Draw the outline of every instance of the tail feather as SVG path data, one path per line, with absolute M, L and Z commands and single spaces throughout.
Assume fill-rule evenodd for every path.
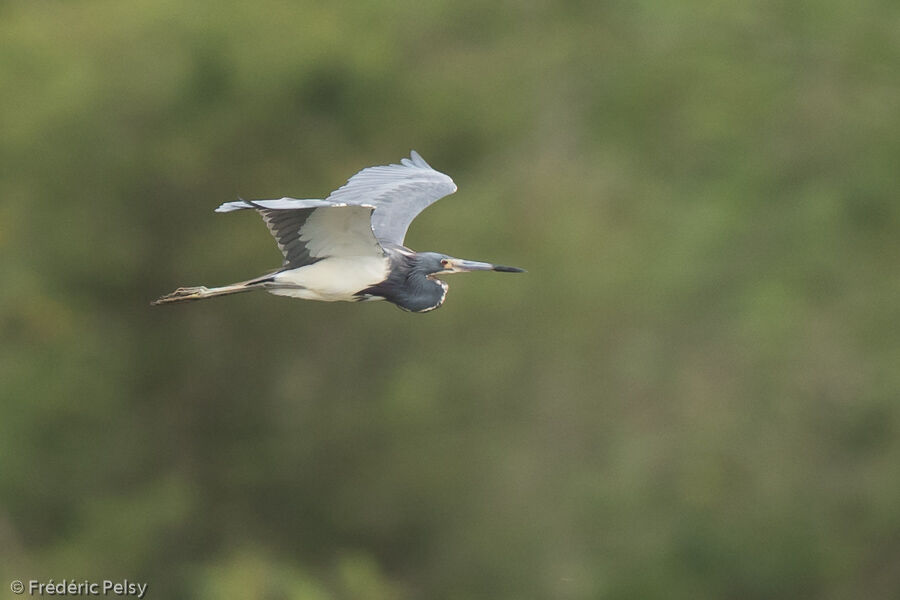
M 188 287 L 181 287 L 169 294 L 163 296 L 152 302 L 151 305 L 157 305 L 181 302 L 200 300 L 213 297 L 253 291 L 259 289 L 263 289 L 264 283 L 259 280 L 252 280 L 220 287 L 208 288 L 204 286 Z

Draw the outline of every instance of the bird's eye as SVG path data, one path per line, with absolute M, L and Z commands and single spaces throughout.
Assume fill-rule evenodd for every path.
M 447 266 L 449 263 L 450 262 L 446 259 L 441 259 L 440 264 L 443 266 Z

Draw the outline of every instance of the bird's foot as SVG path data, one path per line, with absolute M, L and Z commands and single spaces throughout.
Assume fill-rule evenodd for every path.
M 161 297 L 151 303 L 151 305 L 157 305 L 175 302 L 187 301 L 200 299 L 206 297 L 209 290 L 204 286 L 197 286 L 195 287 L 180 287 L 171 293 Z

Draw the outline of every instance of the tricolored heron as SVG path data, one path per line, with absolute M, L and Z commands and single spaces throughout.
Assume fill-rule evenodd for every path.
M 221 287 L 182 287 L 152 303 L 159 304 L 189 301 L 262 289 L 277 295 L 324 301 L 388 300 L 406 311 L 426 312 L 440 307 L 446 298 L 448 284 L 435 276 L 450 273 L 476 271 L 524 272 L 518 268 L 460 259 L 433 252 L 416 253 L 402 244 L 411 221 L 426 207 L 458 189 L 450 177 L 433 169 L 416 151 L 398 164 L 365 168 L 325 199 L 240 200 L 221 204 L 215 212 L 254 209 L 261 214 L 284 257 L 282 268 L 264 276 Z

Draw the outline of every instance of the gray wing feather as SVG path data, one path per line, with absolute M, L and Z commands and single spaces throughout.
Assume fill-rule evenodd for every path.
M 382 242 L 388 242 L 402 245 L 408 226 L 420 212 L 439 199 L 456 191 L 457 187 L 450 177 L 433 169 L 417 152 L 412 151 L 410 158 L 401 159 L 401 164 L 371 167 L 364 169 L 349 179 L 347 183 L 329 196 L 327 201 L 351 204 L 370 204 L 376 207 L 371 220 L 376 237 Z
M 320 259 L 311 256 L 306 244 L 300 240 L 299 231 L 316 208 L 302 208 L 298 209 L 281 210 L 259 209 L 258 210 L 284 257 L 283 266 L 287 268 L 295 268 L 315 262 Z
M 326 206 L 334 206 L 335 203 L 319 199 L 297 199 L 284 197 L 280 199 L 272 200 L 256 200 L 251 203 L 244 200 L 233 201 L 224 203 L 215 209 L 215 212 L 222 213 L 230 212 L 243 209 L 255 208 L 256 206 L 268 209 L 277 210 L 307 208 L 314 208 Z
M 349 205 L 320 200 L 303 200 L 283 198 L 278 200 L 249 201 L 243 200 L 226 203 L 217 208 L 215 212 L 228 212 L 245 209 L 255 209 L 262 217 L 284 257 L 282 270 L 293 269 L 315 263 L 326 256 L 313 251 L 331 238 L 343 237 L 343 243 L 359 244 L 365 247 L 371 247 L 373 253 L 381 253 L 371 227 L 362 226 L 368 234 L 360 236 L 361 229 L 357 226 L 356 233 L 347 229 L 346 222 L 336 222 L 331 225 L 312 225 L 304 230 L 304 226 L 318 209 L 340 209 Z M 353 208 L 356 212 L 361 208 L 368 209 L 367 221 L 371 219 L 372 206 L 361 205 Z M 345 215 L 352 219 L 358 218 L 349 214 Z

